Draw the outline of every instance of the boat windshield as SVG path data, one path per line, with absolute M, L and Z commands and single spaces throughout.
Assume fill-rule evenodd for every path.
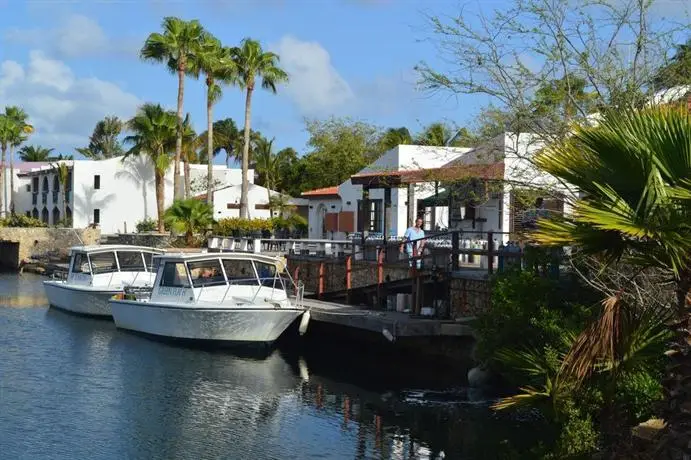
M 223 265 L 229 282 L 234 285 L 257 285 L 258 283 L 257 277 L 251 260 L 243 259 L 223 259 Z
M 197 287 L 219 285 L 225 285 L 226 281 L 218 259 L 189 262 L 188 267 L 190 272 L 190 276 L 192 280 L 193 287 Z
M 114 252 L 100 252 L 98 253 L 90 254 L 89 257 L 91 264 L 91 270 L 94 275 L 98 274 L 116 272 L 118 271 L 118 268 Z
M 134 272 L 142 272 L 146 270 L 145 262 L 140 251 L 117 251 L 117 256 L 120 268 L 121 271 Z
M 91 270 L 89 264 L 88 259 L 85 253 L 78 252 L 74 254 L 72 264 L 72 273 L 78 273 L 91 274 Z

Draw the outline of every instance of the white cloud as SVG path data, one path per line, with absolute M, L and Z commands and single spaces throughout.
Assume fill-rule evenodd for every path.
M 29 62 L 24 66 L 17 62 L 8 60 L 0 63 L 0 99 L 5 105 L 21 105 L 28 113 L 36 131 L 28 142 L 55 148 L 57 152 L 69 154 L 74 153 L 74 148 L 86 145 L 90 134 L 97 121 L 108 115 L 115 115 L 124 118 L 130 118 L 141 102 L 136 96 L 125 91 L 114 83 L 94 78 L 81 78 L 75 75 L 71 68 L 61 61 L 49 58 L 39 51 L 32 51 L 29 55 Z
M 128 38 L 115 40 L 108 37 L 99 24 L 94 20 L 82 15 L 74 14 L 66 17 L 54 28 L 48 30 L 37 28 L 26 29 L 12 28 L 5 32 L 4 39 L 9 42 L 46 50 L 51 54 L 62 58 L 101 57 L 108 55 L 123 55 L 136 56 L 136 48 L 135 41 Z
M 325 115 L 339 109 L 352 101 L 355 96 L 351 87 L 332 65 L 329 53 L 317 42 L 302 41 L 290 35 L 283 37 L 272 49 L 280 55 L 282 67 L 289 73 L 290 79 L 285 91 L 293 100 L 304 115 L 313 116 Z

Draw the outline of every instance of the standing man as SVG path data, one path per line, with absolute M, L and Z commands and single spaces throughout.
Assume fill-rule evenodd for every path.
M 409 227 L 404 234 L 404 239 L 405 243 L 400 246 L 400 252 L 403 253 L 405 249 L 409 259 L 409 266 L 413 267 L 413 261 L 412 257 L 417 256 L 421 256 L 423 251 L 425 242 L 423 241 L 416 242 L 426 237 L 423 228 L 423 219 L 419 216 L 415 221 L 414 226 Z M 417 269 L 420 269 L 422 265 L 422 260 L 417 258 L 416 265 Z

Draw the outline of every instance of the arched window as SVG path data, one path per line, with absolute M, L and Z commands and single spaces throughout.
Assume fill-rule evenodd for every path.
M 70 207 L 68 206 L 67 206 L 65 212 L 66 210 L 66 217 L 65 215 L 66 225 L 71 227 L 72 223 L 72 211 Z
M 49 224 L 49 213 L 48 209 L 44 207 L 41 213 L 41 219 L 45 224 Z
M 39 213 L 37 209 L 35 207 L 32 212 L 32 216 L 34 219 L 38 219 L 39 215 Z
M 49 185 L 48 178 L 44 176 L 42 186 L 42 191 L 43 193 L 47 193 L 49 190 Z
M 59 192 L 60 190 L 60 183 L 58 175 L 55 175 L 53 179 L 53 191 L 55 192 Z
M 60 217 L 61 218 L 59 209 L 57 207 L 54 207 L 53 211 L 52 209 L 52 219 L 53 225 L 57 225 L 60 221 Z

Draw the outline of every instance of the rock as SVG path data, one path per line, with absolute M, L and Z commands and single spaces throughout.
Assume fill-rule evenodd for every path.
M 468 371 L 467 377 L 469 386 L 472 387 L 479 387 L 486 386 L 490 379 L 491 375 L 488 371 L 483 369 L 480 367 L 474 367 Z

